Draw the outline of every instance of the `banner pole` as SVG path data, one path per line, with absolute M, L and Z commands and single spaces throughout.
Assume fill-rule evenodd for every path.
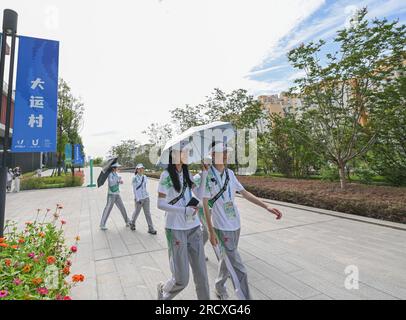
M 12 91 L 14 64 L 15 44 L 17 29 L 18 14 L 15 11 L 8 9 L 3 10 L 2 43 L 0 57 L 0 96 L 1 94 L 0 103 L 0 114 L 2 109 L 4 72 L 5 66 L 5 57 L 7 42 L 7 36 L 11 34 L 12 40 L 12 45 L 10 55 L 10 61 L 9 78 L 6 108 L 5 133 L 3 143 L 2 165 L 0 169 L 0 237 L 4 237 L 5 216 L 6 194 L 7 174 L 8 170 L 7 163 L 8 148 L 9 142 L 10 121 L 11 113 Z

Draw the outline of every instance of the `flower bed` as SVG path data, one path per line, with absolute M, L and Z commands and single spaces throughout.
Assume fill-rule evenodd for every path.
M 71 288 L 80 282 L 84 281 L 84 275 L 74 275 L 69 278 L 71 273 L 70 269 L 72 264 L 71 257 L 77 250 L 77 244 L 80 239 L 76 237 L 72 246 L 68 247 L 65 243 L 63 227 L 67 222 L 60 219 L 62 206 L 58 204 L 53 215 L 48 208 L 44 214 L 38 209 L 36 218 L 34 222 L 26 222 L 24 231 L 18 230 L 16 222 L 7 222 L 4 238 L 0 238 L 0 300 L 71 300 L 70 295 Z M 44 222 L 49 216 L 53 216 L 53 222 Z

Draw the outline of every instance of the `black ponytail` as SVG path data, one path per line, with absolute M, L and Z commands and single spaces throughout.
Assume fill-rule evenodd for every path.
M 168 172 L 175 190 L 178 192 L 181 192 L 181 186 L 177 172 L 175 163 L 174 165 L 173 163 L 172 154 L 172 149 L 169 153 L 169 163 L 167 169 Z M 188 166 L 188 165 L 183 164 L 182 167 L 183 176 L 186 178 L 186 182 L 189 188 L 191 189 L 193 184 L 192 180 L 191 182 Z

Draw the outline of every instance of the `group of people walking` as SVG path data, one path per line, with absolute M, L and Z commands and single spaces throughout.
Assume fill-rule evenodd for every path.
M 189 284 L 189 265 L 191 268 L 198 300 L 210 300 L 210 294 L 204 245 L 208 240 L 214 248 L 219 260 L 218 274 L 214 286 L 214 292 L 219 299 L 224 300 L 229 297 L 226 287 L 226 281 L 230 276 L 240 299 L 251 299 L 248 281 L 247 271 L 238 250 L 238 245 L 241 227 L 240 214 L 234 198 L 237 192 L 244 198 L 275 215 L 278 220 L 282 217 L 282 213 L 277 209 L 270 206 L 244 189 L 232 170 L 226 167 L 229 153 L 232 149 L 222 142 L 212 144 L 211 152 L 208 156 L 211 160 L 210 164 L 203 163 L 201 172 L 193 177 L 188 168 L 188 155 L 189 151 L 186 144 L 181 144 L 177 147 L 172 147 L 169 153 L 169 163 L 161 175 L 159 180 L 157 207 L 165 212 L 165 232 L 168 246 L 169 264 L 172 276 L 164 282 L 160 282 L 157 287 L 157 299 L 162 300 L 172 299 L 184 289 Z M 156 234 L 152 224 L 148 193 L 146 189 L 147 178 L 143 173 L 142 165 L 138 165 L 133 182 L 133 187 L 136 205 L 132 220 L 128 219 L 123 203 L 119 195 L 119 185 L 123 182 L 114 169 L 109 178 L 109 192 L 107 204 L 102 217 L 101 227 L 104 231 L 107 219 L 113 205 L 117 205 L 123 215 L 126 225 L 135 231 L 135 224 L 142 206 L 146 217 L 150 233 Z
M 7 192 L 19 192 L 20 190 L 20 178 L 22 174 L 21 171 L 20 167 L 15 167 L 14 169 L 10 168 L 8 169 L 7 176 L 7 183 L 6 188 Z M 14 187 L 13 189 L 13 185 L 14 183 Z
M 147 183 L 148 179 L 144 172 L 145 169 L 143 164 L 138 164 L 135 170 L 135 174 L 132 180 L 132 184 L 135 204 L 135 209 L 131 219 L 128 216 L 124 204 L 120 195 L 120 185 L 124 183 L 122 179 L 118 174 L 118 168 L 121 166 L 117 163 L 112 165 L 112 170 L 108 177 L 108 190 L 107 203 L 104 210 L 100 224 L 100 230 L 107 230 L 106 223 L 114 205 L 116 205 L 120 211 L 127 227 L 131 227 L 131 230 L 136 230 L 136 221 L 140 213 L 141 209 L 143 209 L 148 225 L 148 232 L 156 236 L 157 232 L 154 228 L 150 210 L 150 200 L 147 188 Z

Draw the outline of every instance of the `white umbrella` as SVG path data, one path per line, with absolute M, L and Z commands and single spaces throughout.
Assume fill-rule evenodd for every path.
M 170 149 L 182 146 L 186 146 L 190 148 L 189 159 L 189 163 L 198 163 L 202 161 L 209 152 L 212 142 L 221 140 L 221 142 L 228 143 L 234 136 L 234 129 L 231 123 L 227 122 L 216 121 L 205 125 L 193 127 L 190 128 L 181 134 L 170 139 L 166 144 L 157 163 L 157 166 L 166 166 L 169 162 L 169 153 Z

